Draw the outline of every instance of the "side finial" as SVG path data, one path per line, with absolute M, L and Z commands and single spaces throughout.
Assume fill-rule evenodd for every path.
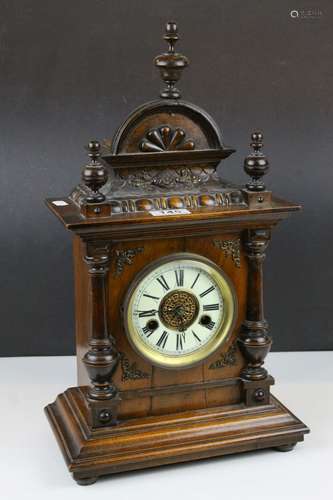
M 244 163 L 244 170 L 251 178 L 250 182 L 246 184 L 246 188 L 250 191 L 258 192 L 263 191 L 266 189 L 265 185 L 262 178 L 269 170 L 269 163 L 265 155 L 261 150 L 263 146 L 263 134 L 260 132 L 253 132 L 251 136 L 252 141 L 250 145 L 253 149 L 253 152 L 249 156 L 245 158 Z
M 89 163 L 83 168 L 82 175 L 82 179 L 86 186 L 91 190 L 91 194 L 86 197 L 86 202 L 91 203 L 101 203 L 105 201 L 105 197 L 99 190 L 106 182 L 108 177 L 106 169 L 99 161 L 100 155 L 100 142 L 93 140 L 89 142 L 88 147 L 88 155 L 90 159 Z
M 156 57 L 154 61 L 155 65 L 160 71 L 161 77 L 167 85 L 161 92 L 160 95 L 162 98 L 173 99 L 177 99 L 181 97 L 181 93 L 175 86 L 175 84 L 180 78 L 182 70 L 189 64 L 188 58 L 179 53 L 175 52 L 175 45 L 179 38 L 177 24 L 174 22 L 168 22 L 166 25 L 165 33 L 163 38 L 166 40 L 169 46 L 168 51 Z

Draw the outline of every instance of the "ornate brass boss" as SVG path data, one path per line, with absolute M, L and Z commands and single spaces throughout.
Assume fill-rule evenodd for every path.
M 199 304 L 197 298 L 192 294 L 186 291 L 177 290 L 171 292 L 165 296 L 160 305 L 159 312 L 160 317 L 166 327 L 179 331 L 183 331 L 191 325 L 198 315 L 199 309 Z

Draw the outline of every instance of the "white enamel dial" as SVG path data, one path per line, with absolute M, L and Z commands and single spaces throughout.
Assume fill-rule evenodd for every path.
M 206 259 L 182 258 L 173 259 L 171 255 L 167 262 L 161 262 L 148 271 L 139 281 L 131 294 L 127 309 L 127 318 L 129 335 L 136 348 L 158 364 L 169 366 L 185 366 L 201 359 L 222 342 L 219 336 L 225 337 L 232 321 L 235 299 L 225 276 L 214 265 L 210 266 Z M 234 300 L 230 301 L 231 295 Z

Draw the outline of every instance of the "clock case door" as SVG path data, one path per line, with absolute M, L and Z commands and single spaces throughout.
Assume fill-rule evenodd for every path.
M 108 283 L 107 318 L 121 356 L 119 366 L 114 377 L 114 382 L 120 392 L 119 418 L 136 417 L 233 404 L 240 404 L 242 400 L 242 390 L 239 376 L 245 362 L 237 344 L 237 338 L 246 313 L 246 296 L 247 262 L 242 248 L 240 232 L 229 232 L 211 236 L 204 239 L 200 236 L 125 242 L 112 245 Z M 206 257 L 222 268 L 234 285 L 238 300 L 238 313 L 235 325 L 226 342 L 203 362 L 191 368 L 172 370 L 154 366 L 133 349 L 125 333 L 122 309 L 126 292 L 136 276 L 148 263 L 153 262 L 163 256 L 171 257 L 177 252 L 186 252 Z M 89 334 L 89 322 L 86 316 L 89 311 L 88 272 L 83 260 L 84 255 L 80 238 L 74 239 L 75 269 L 75 288 L 77 316 L 76 325 L 78 373 L 78 385 L 88 385 L 90 381 L 82 359 L 88 348 Z

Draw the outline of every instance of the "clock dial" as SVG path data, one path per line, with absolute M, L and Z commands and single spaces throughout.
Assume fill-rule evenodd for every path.
M 161 259 L 143 271 L 130 290 L 125 306 L 125 324 L 130 341 L 139 352 L 156 364 L 166 367 L 183 367 L 188 366 L 205 358 L 223 342 L 230 330 L 235 316 L 236 304 L 236 296 L 232 285 L 222 270 L 208 260 L 191 254 L 177 254 Z

